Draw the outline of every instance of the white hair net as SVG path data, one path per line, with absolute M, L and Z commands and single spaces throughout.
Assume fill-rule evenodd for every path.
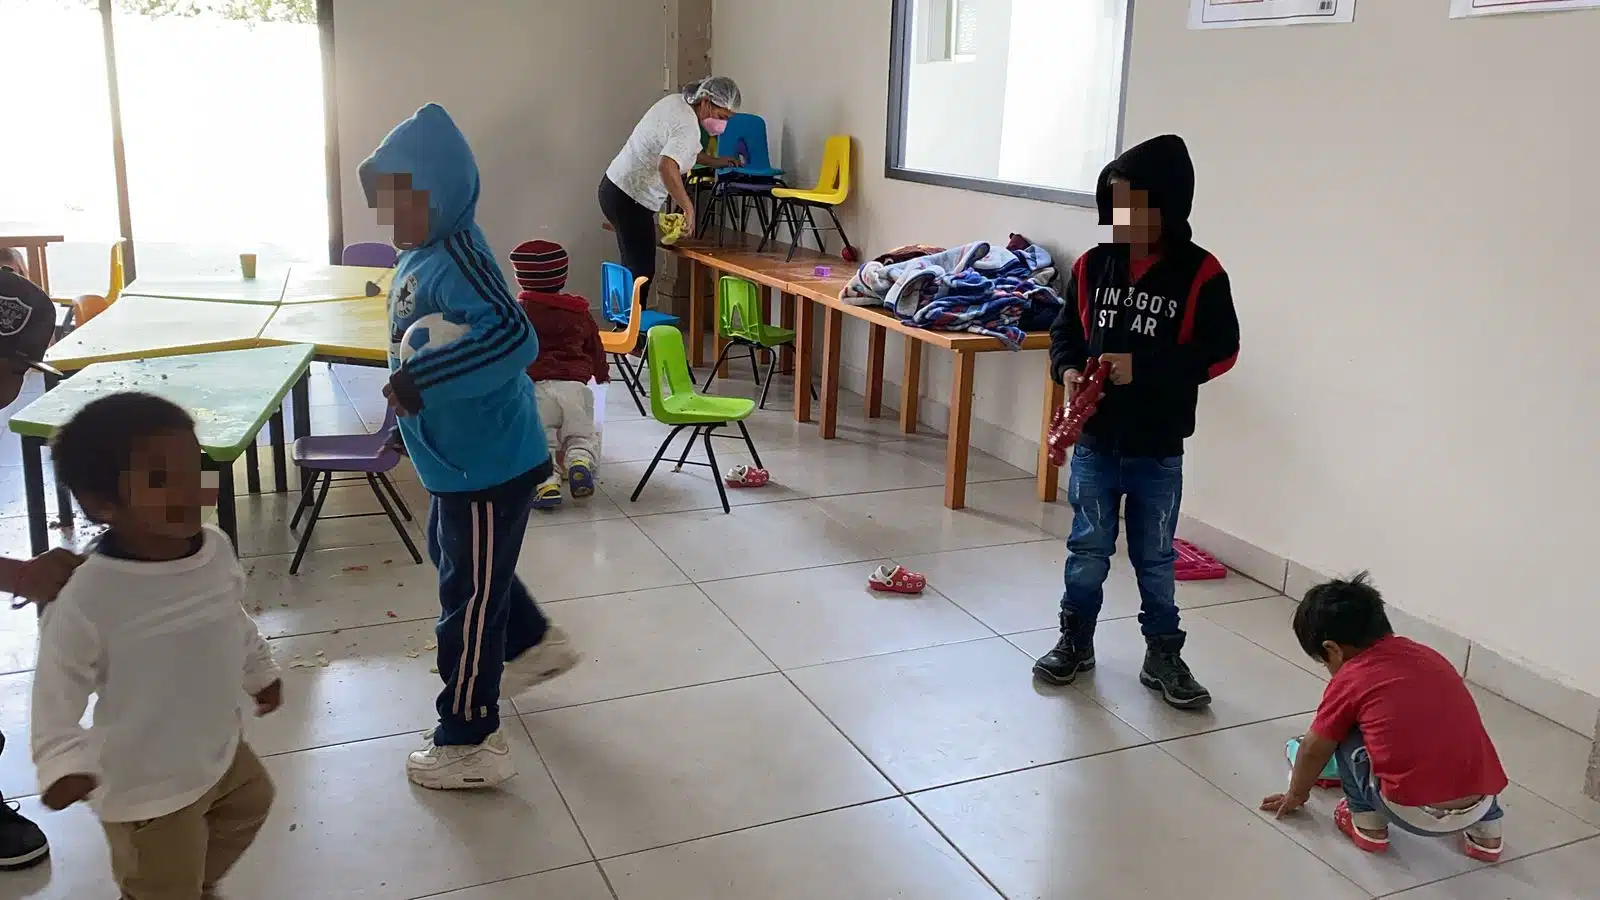
M 707 99 L 719 107 L 731 110 L 737 110 L 743 101 L 739 87 L 733 79 L 725 76 L 712 76 L 691 83 L 684 88 L 683 95 L 686 101 L 692 104 L 702 99 Z

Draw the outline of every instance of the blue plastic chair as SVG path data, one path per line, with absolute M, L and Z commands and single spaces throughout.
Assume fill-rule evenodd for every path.
M 393 268 L 397 260 L 397 250 L 391 245 L 386 243 L 370 242 L 363 242 L 348 245 L 344 248 L 341 261 L 343 265 L 382 268 Z
M 718 139 L 718 155 L 730 157 L 743 156 L 746 165 L 721 169 L 717 173 L 719 178 L 734 177 L 738 179 L 759 178 L 778 178 L 784 171 L 771 165 L 766 124 L 762 117 L 746 113 L 738 113 L 729 119 L 725 131 Z
M 627 330 L 630 323 L 635 276 L 625 267 L 617 263 L 605 262 L 602 266 L 602 317 L 618 331 Z M 627 354 L 612 354 L 612 362 L 620 369 L 620 373 L 641 415 L 646 415 L 640 395 L 646 393 L 643 380 L 648 349 L 648 342 L 636 368 L 630 364 Z M 641 313 L 638 334 L 647 335 L 650 328 L 660 325 L 679 326 L 679 317 L 645 308 Z

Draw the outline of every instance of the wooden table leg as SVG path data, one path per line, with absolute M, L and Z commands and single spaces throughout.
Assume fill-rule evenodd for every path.
M 795 305 L 796 301 L 794 296 L 787 293 L 780 293 L 780 327 L 787 329 L 794 329 L 796 320 Z M 795 348 L 791 346 L 784 346 L 780 354 L 780 369 L 783 374 L 792 374 L 795 369 Z
M 814 375 L 812 342 L 813 338 L 813 311 L 816 304 L 797 294 L 794 299 L 799 326 L 796 338 L 794 392 L 795 399 L 794 418 L 796 422 L 809 422 L 811 418 L 811 393 Z
M 965 508 L 965 499 L 971 423 L 976 353 L 956 351 L 950 398 L 950 419 L 948 433 L 945 492 L 945 507 L 952 509 Z
M 697 368 L 704 365 L 704 331 L 703 310 L 704 300 L 701 290 L 700 265 L 692 259 L 686 262 L 689 286 L 689 302 L 688 315 L 689 321 L 691 366 Z
M 835 307 L 827 306 L 824 311 L 823 360 L 822 385 L 820 393 L 821 412 L 819 432 L 822 439 L 832 439 L 836 437 L 840 377 L 842 329 L 844 314 Z
M 905 339 L 903 374 L 901 388 L 900 417 L 901 430 L 905 434 L 913 434 L 917 432 L 918 415 L 920 403 L 920 370 L 923 345 L 921 341 L 908 335 Z
M 1050 378 L 1047 369 L 1037 465 L 1037 497 L 1042 502 L 1056 502 L 1058 493 L 1060 468 L 1050 463 L 1048 456 L 1048 437 L 1051 423 L 1055 410 L 1065 405 L 1065 388 Z
M 866 416 L 873 419 L 881 417 L 882 411 L 883 379 L 886 334 L 886 330 L 882 325 L 871 324 L 869 328 L 869 341 L 868 348 L 865 399 Z
M 29 278 L 48 294 L 50 289 L 49 284 L 49 276 L 45 248 L 41 245 L 29 245 L 25 248 L 26 253 Z

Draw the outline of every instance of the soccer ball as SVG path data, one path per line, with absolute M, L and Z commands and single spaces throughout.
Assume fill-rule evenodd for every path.
M 402 338 L 399 349 L 399 358 L 402 364 L 406 363 L 418 352 L 425 349 L 433 350 L 450 345 L 467 334 L 469 330 L 469 326 L 449 321 L 443 314 L 433 313 L 418 318 L 406 330 Z

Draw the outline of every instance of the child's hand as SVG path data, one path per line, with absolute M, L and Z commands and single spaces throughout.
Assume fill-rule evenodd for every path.
M 1133 358 L 1131 354 L 1125 353 L 1102 353 L 1099 358 L 1102 365 L 1108 366 L 1110 370 L 1109 379 L 1111 383 L 1119 385 L 1129 384 L 1133 379 Z
M 397 416 L 402 417 L 413 415 L 420 412 L 420 402 L 416 408 L 411 408 L 402 397 L 402 392 L 396 391 L 392 378 L 382 389 L 382 393 L 387 401 L 390 408 L 394 410 Z
M 1080 371 L 1076 369 L 1066 369 L 1061 374 L 1061 381 L 1066 390 L 1066 397 L 1069 404 L 1084 380 Z
M 256 715 L 259 717 L 268 715 L 274 712 L 281 706 L 282 698 L 282 680 L 276 680 L 266 688 L 253 696 L 256 703 Z
M 23 563 L 18 573 L 15 594 L 42 607 L 52 602 L 75 570 L 83 561 L 84 557 L 63 548 L 56 548 Z
M 46 789 L 41 799 L 44 806 L 53 811 L 61 811 L 86 798 L 98 785 L 97 779 L 88 774 L 74 774 L 60 778 Z
M 1281 818 L 1298 810 L 1309 801 L 1309 795 L 1296 795 L 1292 793 L 1281 793 L 1268 796 L 1262 802 L 1260 807 L 1262 811 L 1274 813 L 1276 818 Z

